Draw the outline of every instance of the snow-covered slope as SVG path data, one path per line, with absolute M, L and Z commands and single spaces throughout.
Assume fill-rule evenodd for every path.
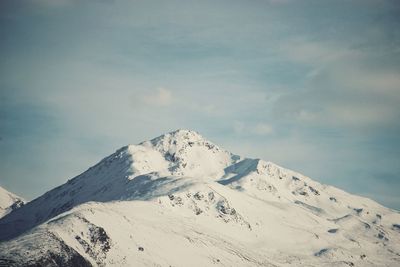
M 0 186 L 0 218 L 17 209 L 24 205 L 24 200 L 20 197 L 19 197 L 12 193 L 6 190 Z
M 193 131 L 179 130 L 142 143 L 122 148 L 82 174 L 4 217 L 0 221 L 0 264 L 15 266 L 43 265 L 54 266 L 242 266 L 322 266 L 395 266 L 400 264 L 400 214 L 382 206 L 371 200 L 349 194 L 336 188 L 320 184 L 303 175 L 283 168 L 275 164 L 257 159 L 242 158 L 220 148 Z

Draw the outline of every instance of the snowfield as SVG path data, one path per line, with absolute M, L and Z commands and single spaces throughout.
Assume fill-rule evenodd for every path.
M 194 131 L 179 130 L 139 144 L 124 147 L 73 179 L 8 214 L 0 220 L 0 266 L 344 266 L 400 266 L 400 214 L 369 199 L 349 194 L 336 188 L 320 184 L 303 175 L 283 168 L 273 163 L 257 159 L 242 158 L 216 146 Z

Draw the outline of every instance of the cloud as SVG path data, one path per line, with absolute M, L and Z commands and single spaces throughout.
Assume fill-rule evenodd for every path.
M 156 90 L 156 92 L 153 92 L 149 94 L 143 96 L 143 102 L 149 105 L 160 106 L 168 106 L 172 104 L 173 103 L 173 99 L 172 92 L 169 90 L 161 87 Z
M 374 50 L 360 49 L 350 43 L 342 42 L 335 40 L 327 40 L 321 41 L 311 40 L 306 37 L 297 37 L 290 40 L 285 41 L 280 49 L 283 56 L 298 68 L 303 68 L 303 79 L 296 90 L 287 90 L 274 104 L 275 114 L 278 118 L 305 125 L 347 129 L 362 131 L 366 129 L 376 129 L 390 125 L 399 125 L 398 118 L 400 114 L 400 80 L 397 72 L 393 72 L 393 67 L 386 62 L 379 62 Z
M 289 38 L 283 41 L 279 49 L 280 54 L 285 57 L 290 61 L 303 64 L 307 64 L 315 66 L 320 66 L 339 61 L 345 58 L 345 59 L 356 58 L 361 53 L 355 49 L 351 49 L 347 44 L 345 46 L 343 42 L 327 41 L 318 41 L 307 39 L 307 36 L 299 36 L 297 37 Z
M 240 135 L 257 135 L 261 136 L 268 135 L 274 133 L 273 125 L 265 123 L 261 122 L 255 124 L 247 123 L 247 124 L 242 121 L 237 121 L 236 119 L 233 124 L 233 130 L 235 134 Z
M 272 133 L 273 133 L 273 127 L 271 125 L 264 123 L 258 123 L 253 130 L 253 133 L 259 135 L 268 135 Z
M 234 121 L 233 128 L 235 134 L 242 134 L 244 132 L 245 128 L 245 124 L 243 122 L 239 121 Z

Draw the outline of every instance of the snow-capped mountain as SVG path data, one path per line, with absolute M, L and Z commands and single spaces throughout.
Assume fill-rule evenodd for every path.
M 179 130 L 139 144 L 123 147 L 83 173 L 0 219 L 0 265 L 15 266 L 251 266 L 322 266 L 400 266 L 400 214 L 368 199 L 350 194 L 336 188 L 320 184 L 303 175 L 259 159 L 242 158 L 227 151 L 206 140 L 195 131 Z
M 25 201 L 20 197 L 8 191 L 2 187 L 0 185 L 0 218 L 17 209 L 24 205 Z

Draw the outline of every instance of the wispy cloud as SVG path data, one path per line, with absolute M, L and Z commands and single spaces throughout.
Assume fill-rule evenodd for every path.
M 273 133 L 273 128 L 270 124 L 262 123 L 258 123 L 253 130 L 254 133 L 260 135 L 268 135 L 272 133 Z
M 399 125 L 397 118 L 400 114 L 398 107 L 400 103 L 400 80 L 392 68 L 381 67 L 377 68 L 369 63 L 377 61 L 376 56 L 373 51 L 357 49 L 354 45 L 339 40 L 321 41 L 309 40 L 305 37 L 286 40 L 280 50 L 283 57 L 297 65 L 305 68 L 302 80 L 297 90 L 288 91 L 275 102 L 275 113 L 278 117 L 313 125 L 322 125 L 326 127 L 344 127 L 363 131 L 367 128 L 374 128 L 385 125 Z
M 145 104 L 159 106 L 168 106 L 172 104 L 174 99 L 171 91 L 165 88 L 159 88 L 155 90 L 157 91 L 144 95 L 143 97 L 143 101 Z
M 235 120 L 233 124 L 233 131 L 238 135 L 255 135 L 262 136 L 269 135 L 273 133 L 274 133 L 274 129 L 272 125 L 267 123 L 261 122 L 254 124 L 246 123 L 242 121 Z

